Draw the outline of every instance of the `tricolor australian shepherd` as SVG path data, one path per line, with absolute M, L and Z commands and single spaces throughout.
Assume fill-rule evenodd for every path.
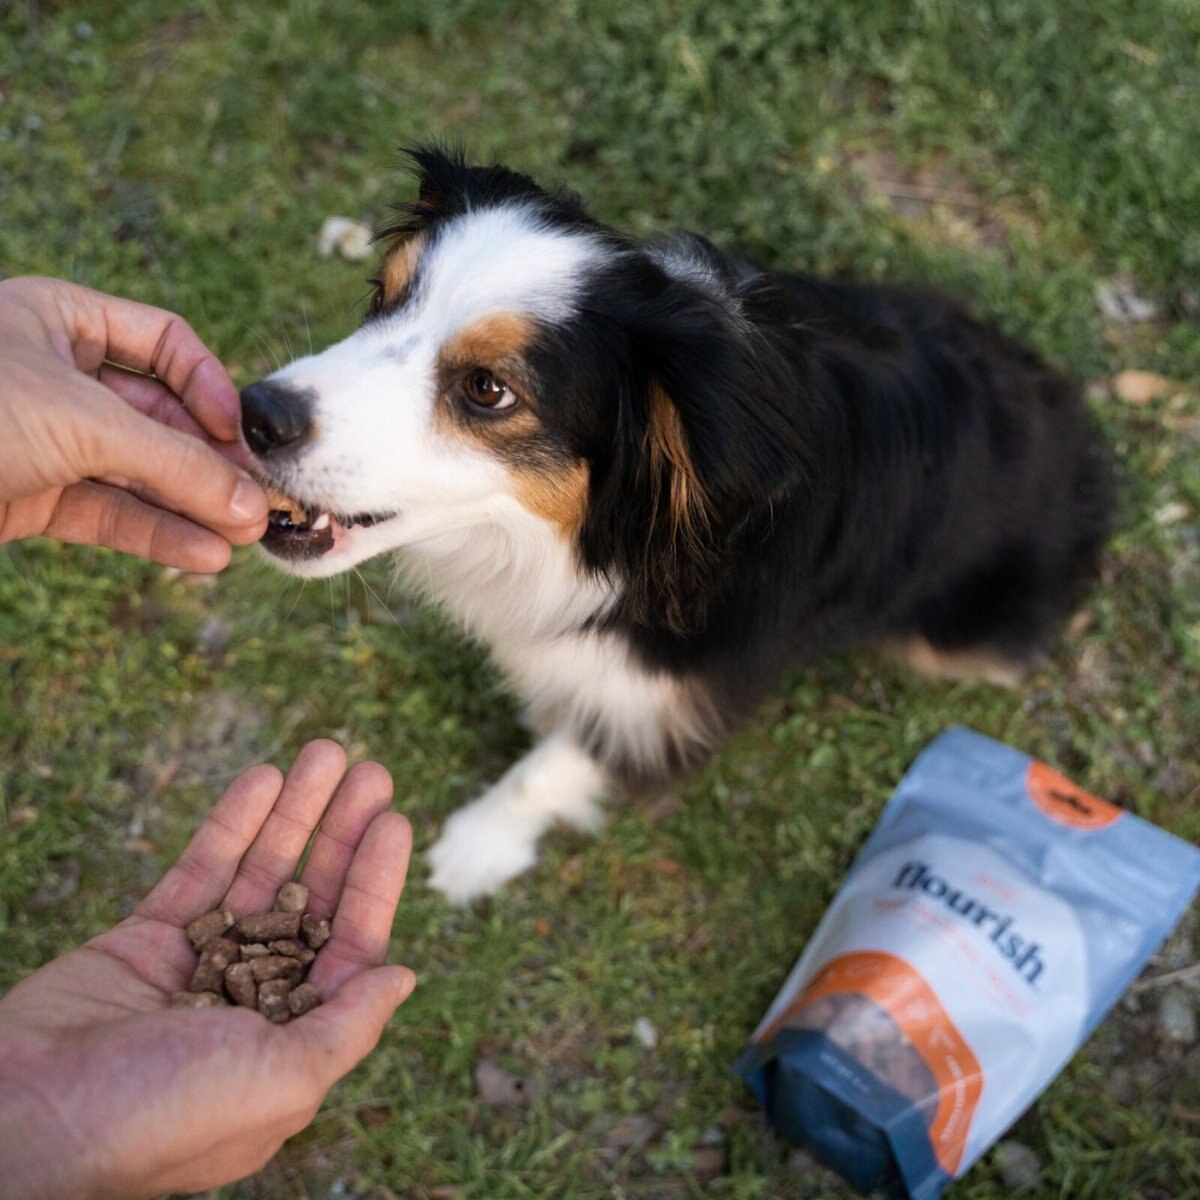
M 438 148 L 415 151 L 420 196 L 383 235 L 387 247 L 363 325 L 339 344 L 287 366 L 243 391 L 243 436 L 275 493 L 265 548 L 287 572 L 326 577 L 382 553 L 491 650 L 540 739 L 485 795 L 449 818 L 431 852 L 432 884 L 458 903 L 488 893 L 535 862 L 537 841 L 553 822 L 594 829 L 609 785 L 660 779 L 702 760 L 790 666 L 849 643 L 875 643 L 934 675 L 1010 681 L 1043 650 L 1080 595 L 1107 529 L 1111 495 L 1104 455 L 1076 390 L 1034 354 L 940 296 L 898 288 L 831 283 L 769 271 L 692 233 L 645 244 L 597 222 L 573 193 L 547 190 L 503 166 L 476 167 Z

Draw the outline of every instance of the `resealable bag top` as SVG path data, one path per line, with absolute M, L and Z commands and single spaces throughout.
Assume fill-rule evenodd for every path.
M 933 1200 L 995 1141 L 1059 1072 L 1171 930 L 1200 885 L 1200 850 L 1083 790 L 1043 763 L 971 731 L 956 727 L 932 742 L 904 777 L 798 962 L 734 1067 L 756 1090 L 772 1125 L 804 1144 L 857 1187 L 913 1200 Z

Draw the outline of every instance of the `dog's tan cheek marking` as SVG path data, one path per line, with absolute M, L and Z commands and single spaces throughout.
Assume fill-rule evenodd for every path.
M 380 276 L 383 286 L 385 304 L 391 304 L 401 296 L 411 281 L 417 263 L 425 247 L 425 238 L 422 234 L 408 235 L 394 239 L 389 247 Z
M 537 334 L 536 322 L 520 314 L 504 313 L 482 318 L 459 332 L 441 348 L 438 373 L 442 383 L 442 397 L 435 420 L 438 433 L 466 443 L 503 462 L 512 482 L 512 494 L 524 508 L 558 527 L 564 537 L 570 538 L 582 525 L 586 509 L 589 481 L 587 469 L 582 463 L 540 466 L 530 465 L 523 450 L 542 430 L 536 413 L 523 400 L 510 415 L 493 420 L 465 421 L 456 415 L 454 390 L 462 372 L 478 367 L 490 370 L 510 385 L 520 389 L 521 364 Z
M 577 463 L 563 468 L 552 468 L 547 472 L 517 467 L 512 470 L 515 497 L 524 508 L 558 527 L 564 538 L 571 538 L 582 526 L 586 510 L 589 482 L 588 470 L 584 464 Z

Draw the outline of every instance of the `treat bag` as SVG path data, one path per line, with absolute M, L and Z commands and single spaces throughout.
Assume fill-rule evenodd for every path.
M 1200 850 L 1081 789 L 1043 763 L 971 731 L 956 727 L 928 747 L 903 779 L 796 965 L 734 1067 L 757 1092 L 772 1125 L 805 1145 L 857 1187 L 920 1200 L 934 1199 L 996 1140 L 1058 1073 L 1170 931 L 1200 885 Z

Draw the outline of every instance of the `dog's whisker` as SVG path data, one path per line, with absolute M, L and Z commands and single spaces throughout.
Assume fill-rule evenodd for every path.
M 265 357 L 274 364 L 273 370 L 280 370 L 283 364 L 278 355 L 265 338 L 247 323 L 243 321 L 242 326 L 258 343 Z

